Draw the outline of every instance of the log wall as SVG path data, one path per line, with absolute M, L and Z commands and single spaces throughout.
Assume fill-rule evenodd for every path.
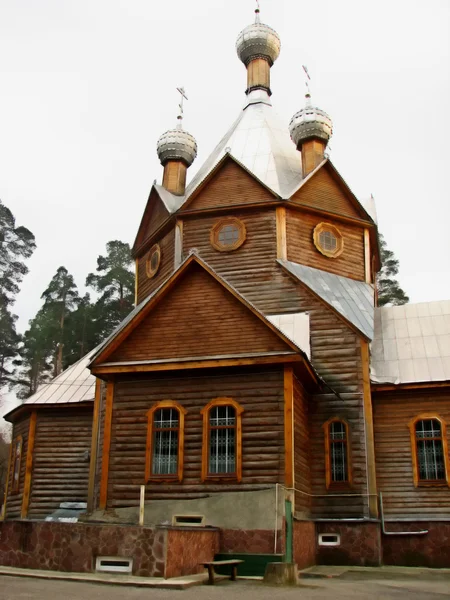
M 418 391 L 411 390 L 403 392 L 396 392 L 373 393 L 375 448 L 378 488 L 383 494 L 384 509 L 386 516 L 393 517 L 429 518 L 450 517 L 450 489 L 446 483 L 434 485 L 422 484 L 415 488 L 414 484 L 412 454 L 409 425 L 411 420 L 424 413 L 435 414 L 441 417 L 447 424 L 447 444 L 450 449 L 450 390 Z
M 13 460 L 10 466 L 10 470 L 8 476 L 8 490 L 5 519 L 20 519 L 24 487 L 26 466 L 30 418 L 28 416 L 15 423 L 13 427 L 12 439 L 13 443 L 17 436 L 21 435 L 23 439 L 22 453 L 21 458 L 19 492 L 12 492 L 13 476 L 14 469 L 13 464 Z
M 298 379 L 294 377 L 294 477 L 295 487 L 297 491 L 295 495 L 295 513 L 303 513 L 306 517 L 309 513 L 311 505 L 310 456 L 309 411 L 310 397 Z
M 286 215 L 287 241 L 287 256 L 288 260 L 350 278 L 365 281 L 364 234 L 364 227 L 334 221 L 316 214 L 310 214 L 293 210 L 287 210 Z M 336 258 L 329 258 L 320 253 L 314 244 L 313 237 L 315 227 L 322 222 L 330 222 L 337 227 L 343 236 L 344 246 L 342 254 Z
M 161 251 L 161 258 L 159 270 L 153 278 L 149 279 L 146 270 L 146 264 L 151 248 L 142 256 L 138 260 L 138 304 L 154 291 L 173 273 L 174 269 L 175 243 L 175 230 L 171 229 L 167 234 L 158 241 Z
M 139 488 L 144 482 L 147 427 L 147 411 L 156 402 L 167 399 L 178 401 L 188 411 L 185 418 L 184 474 L 182 482 L 165 483 L 161 482 L 146 484 L 147 499 L 151 504 L 151 499 L 194 499 L 216 492 L 233 491 L 245 491 L 263 489 L 284 482 L 284 381 L 282 369 L 258 371 L 248 370 L 226 374 L 208 372 L 191 377 L 180 377 L 136 378 L 116 382 L 113 407 L 108 492 L 108 508 L 137 506 L 139 502 Z M 202 438 L 202 420 L 201 409 L 213 399 L 220 396 L 232 397 L 244 407 L 242 418 L 242 482 L 201 482 Z
M 30 501 L 28 518 L 42 519 L 56 510 L 62 502 L 87 502 L 87 496 L 89 465 L 89 454 L 91 446 L 92 424 L 92 407 L 90 403 L 87 407 L 64 409 L 45 409 L 38 411 L 34 451 Z

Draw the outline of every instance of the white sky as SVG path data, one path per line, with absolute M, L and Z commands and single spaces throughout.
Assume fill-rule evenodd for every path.
M 23 331 L 40 306 L 40 296 L 59 265 L 67 266 L 81 289 L 87 273 L 96 269 L 96 259 L 110 239 L 133 242 L 153 179 L 161 180 L 162 171 L 155 152 L 157 137 L 176 122 L 178 96 L 175 87 L 185 85 L 188 95 L 185 126 L 197 138 L 200 153 L 190 172 L 191 177 L 237 116 L 245 98 L 246 72 L 236 55 L 234 45 L 239 31 L 253 21 L 254 0 L 173 0 L 164 3 L 151 0 L 0 0 L 0 198 L 14 213 L 19 223 L 34 231 L 38 245 L 14 310 L 20 316 L 19 329 Z M 306 64 L 312 76 L 313 101 L 332 116 L 334 123 L 331 158 L 358 197 L 376 197 L 381 231 L 401 262 L 401 283 L 413 302 L 450 298 L 449 172 L 450 96 L 450 2 L 446 0 L 261 0 L 262 20 L 277 29 L 282 41 L 282 54 L 272 70 L 273 106 L 286 121 L 303 105 L 304 81 L 301 65 Z

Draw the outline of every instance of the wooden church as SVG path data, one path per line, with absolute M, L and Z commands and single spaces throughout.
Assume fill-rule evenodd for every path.
M 332 132 L 331 118 L 307 97 L 305 106 L 289 121 L 277 117 L 271 103 L 270 72 L 281 51 L 278 33 L 260 21 L 258 10 L 256 20 L 237 37 L 237 53 L 247 70 L 246 98 L 237 119 L 187 186 L 187 171 L 197 155 L 197 141 L 179 123 L 158 140 L 158 154 L 164 169 L 162 184 L 152 186 L 133 249 L 136 266 L 136 308 L 106 341 L 6 416 L 14 427 L 0 548 L 0 563 L 65 570 L 92 570 L 99 555 L 129 557 L 135 574 L 170 576 L 198 572 L 198 556 L 236 555 L 280 557 L 301 567 L 319 564 L 450 566 L 450 469 L 448 448 L 450 415 L 450 301 L 377 308 L 375 282 L 381 265 L 374 204 L 359 201 L 327 156 L 326 147 Z M 74 549 L 69 558 L 61 546 Z

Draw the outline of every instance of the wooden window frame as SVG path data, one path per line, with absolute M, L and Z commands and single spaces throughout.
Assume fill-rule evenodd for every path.
M 244 411 L 243 407 L 235 400 L 229 397 L 220 397 L 212 400 L 200 411 L 203 418 L 202 464 L 202 482 L 209 481 L 225 480 L 241 482 L 242 478 L 242 414 Z M 236 424 L 235 428 L 236 434 L 236 469 L 235 473 L 227 473 L 221 474 L 213 473 L 209 473 L 209 451 L 210 435 L 209 418 L 211 409 L 220 406 L 233 406 L 236 416 Z
M 147 257 L 146 262 L 146 274 L 149 279 L 153 278 L 157 273 L 159 269 L 161 262 L 161 249 L 159 244 L 154 244 L 150 250 Z M 152 258 L 155 252 L 158 253 L 157 267 L 153 268 L 151 267 Z
M 23 436 L 18 434 L 14 439 L 12 443 L 13 453 L 12 451 L 11 474 L 11 494 L 18 494 L 20 491 L 20 486 L 21 472 L 23 449 Z M 18 471 L 19 475 L 16 483 L 14 478 L 16 462 L 16 446 L 20 440 L 20 452 L 18 464 Z
M 332 417 L 323 424 L 325 443 L 325 464 L 326 486 L 327 489 L 332 488 L 334 489 L 339 488 L 347 488 L 352 485 L 352 470 L 350 446 L 350 429 L 348 423 L 345 419 L 338 417 Z M 341 423 L 345 426 L 346 436 L 346 454 L 347 464 L 348 480 L 339 482 L 332 480 L 331 457 L 330 425 L 337 422 Z
M 313 238 L 315 247 L 320 253 L 329 258 L 335 258 L 339 257 L 342 253 L 344 249 L 344 239 L 342 234 L 338 228 L 334 225 L 330 223 L 324 222 L 320 222 L 314 229 Z M 326 250 L 322 245 L 320 241 L 320 234 L 325 231 L 329 231 L 336 237 L 337 241 L 337 246 L 336 250 L 332 251 Z
M 170 482 L 177 481 L 181 482 L 183 478 L 184 458 L 184 423 L 187 410 L 177 402 L 172 400 L 164 400 L 154 404 L 151 409 L 146 412 L 148 420 L 147 425 L 146 453 L 145 474 L 145 479 L 146 483 L 151 481 L 156 482 L 162 482 L 166 481 Z M 156 411 L 168 408 L 178 410 L 179 418 L 179 424 L 178 429 L 179 433 L 178 440 L 177 473 L 172 475 L 166 474 L 158 475 L 152 474 L 153 446 L 153 428 L 154 415 Z
M 232 252 L 242 246 L 246 239 L 246 228 L 244 223 L 236 217 L 227 217 L 219 220 L 212 228 L 210 232 L 210 242 L 214 249 L 221 252 Z M 220 243 L 219 238 L 220 230 L 226 225 L 233 225 L 237 227 L 239 232 L 238 240 L 234 244 L 228 245 L 224 245 Z
M 442 417 L 435 413 L 421 413 L 412 419 L 409 423 L 411 445 L 414 486 L 417 487 L 439 487 L 446 486 L 450 487 L 450 478 L 449 455 L 448 449 L 446 423 Z M 438 420 L 441 426 L 441 435 L 443 450 L 444 460 L 445 478 L 441 480 L 421 480 L 419 476 L 419 463 L 417 453 L 417 445 L 416 432 L 415 430 L 417 422 L 422 420 Z

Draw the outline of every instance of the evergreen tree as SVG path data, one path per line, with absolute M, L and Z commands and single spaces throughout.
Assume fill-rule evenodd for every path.
M 134 306 L 134 274 L 131 270 L 133 263 L 129 244 L 117 240 L 108 242 L 106 248 L 107 252 L 106 256 L 99 256 L 97 260 L 97 274 L 91 273 L 87 276 L 86 286 L 93 288 L 100 296 L 96 303 L 97 320 L 99 341 L 107 337 L 122 320 L 127 316 Z
M 26 228 L 21 226 L 16 227 L 15 219 L 11 211 L 0 201 L 0 388 L 7 382 L 11 382 L 13 375 L 11 367 L 11 359 L 17 355 L 20 338 L 16 331 L 15 323 L 17 318 L 10 310 L 20 289 L 20 285 L 28 269 L 23 261 L 31 256 L 36 247 L 34 235 Z
M 395 258 L 394 253 L 389 250 L 383 236 L 379 235 L 380 240 L 381 258 L 382 267 L 377 277 L 378 306 L 393 305 L 402 305 L 409 302 L 409 298 L 402 289 L 396 277 L 399 272 L 399 260 Z
M 44 301 L 43 309 L 47 314 L 50 320 L 50 330 L 53 330 L 54 340 L 57 341 L 57 348 L 54 359 L 54 376 L 56 377 L 63 370 L 63 351 L 65 339 L 65 334 L 66 320 L 70 314 L 78 305 L 80 300 L 77 288 L 72 275 L 68 273 L 67 269 L 61 265 L 57 270 L 48 287 L 43 293 L 41 297 Z
M 100 337 L 99 315 L 95 305 L 91 303 L 90 294 L 86 294 L 80 300 L 77 307 L 69 316 L 67 322 L 67 331 L 63 367 L 66 368 L 81 358 L 102 341 Z

